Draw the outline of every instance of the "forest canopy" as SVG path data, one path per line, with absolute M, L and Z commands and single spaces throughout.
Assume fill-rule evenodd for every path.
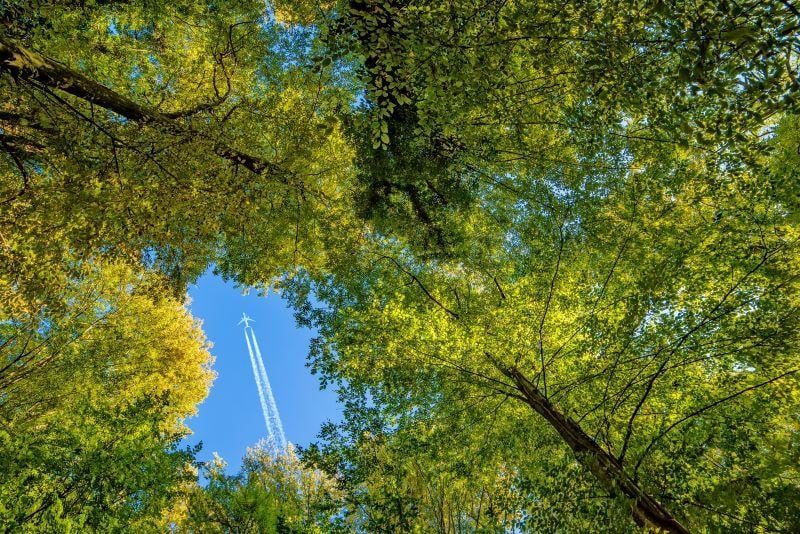
M 333 532 L 792 532 L 800 530 L 800 95 L 800 8 L 789 1 L 381 1 L 10 0 L 0 4 L 0 502 L 1 528 L 28 531 Z M 292 305 L 299 324 L 316 330 L 307 361 L 323 387 L 335 388 L 345 409 L 342 423 L 324 425 L 315 444 L 278 455 L 254 447 L 239 475 L 226 475 L 221 460 L 199 466 L 195 449 L 180 448 L 186 421 L 207 394 L 213 377 L 209 341 L 187 308 L 186 288 L 208 269 L 244 288 L 278 291 Z

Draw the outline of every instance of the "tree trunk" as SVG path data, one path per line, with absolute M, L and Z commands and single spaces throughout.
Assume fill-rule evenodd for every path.
M 616 458 L 601 448 L 575 421 L 561 413 L 538 389 L 532 382 L 515 368 L 502 371 L 512 380 L 531 408 L 544 418 L 559 434 L 573 451 L 579 463 L 591 471 L 607 490 L 614 495 L 625 497 L 629 502 L 631 512 L 636 523 L 644 527 L 668 532 L 685 534 L 689 532 L 668 510 L 649 495 L 626 473 Z
M 175 119 L 184 115 L 183 113 L 163 113 L 139 104 L 127 97 L 52 59 L 24 47 L 14 41 L 0 36 L 0 71 L 6 71 L 16 78 L 36 82 L 50 88 L 59 90 L 106 109 L 134 122 L 153 125 L 168 134 L 178 134 L 191 135 L 196 133 L 191 128 Z M 230 146 L 218 145 L 214 151 L 218 156 L 238 165 L 242 165 L 253 173 L 279 176 L 287 174 L 272 162 L 242 152 Z M 281 181 L 288 184 L 288 180 L 284 177 Z
M 110 110 L 132 121 L 148 123 L 156 122 L 170 123 L 166 116 L 142 106 L 132 100 L 93 80 L 88 77 L 34 51 L 27 49 L 13 41 L 0 37 L 0 67 L 16 77 L 38 82 L 46 86 L 60 90 Z

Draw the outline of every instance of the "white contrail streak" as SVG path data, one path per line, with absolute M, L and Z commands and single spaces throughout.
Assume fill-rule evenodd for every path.
M 270 414 L 272 419 L 272 429 L 277 440 L 276 444 L 282 452 L 287 446 L 286 440 L 277 406 L 275 402 L 258 343 L 251 328 L 252 340 L 261 377 L 261 382 L 267 399 L 268 405 L 271 410 Z
M 261 380 L 248 333 L 248 327 L 245 327 L 245 335 L 248 351 L 257 388 L 260 402 L 268 436 L 274 443 L 274 435 L 269 415 L 269 410 L 264 395 Z

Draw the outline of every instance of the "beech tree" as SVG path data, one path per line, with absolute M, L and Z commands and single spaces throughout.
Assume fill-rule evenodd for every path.
M 797 9 L 789 2 L 711 3 L 473 3 L 352 2 L 336 4 L 325 15 L 327 54 L 359 66 L 369 102 L 351 123 L 362 212 L 374 226 L 358 255 L 332 268 L 333 275 L 300 277 L 286 280 L 302 318 L 322 331 L 311 361 L 324 380 L 341 384 L 343 399 L 371 399 L 391 430 L 439 424 L 460 436 L 450 442 L 470 454 L 484 436 L 448 424 L 445 415 L 463 410 L 474 415 L 469 430 L 501 417 L 508 434 L 494 442 L 525 475 L 538 473 L 566 448 L 599 490 L 626 509 L 635 524 L 678 533 L 694 529 L 796 529 L 796 476 L 792 451 L 797 429 L 796 187 L 794 162 L 769 163 L 772 148 L 793 146 L 798 40 Z M 521 443 L 508 435 L 531 427 L 537 437 Z
M 0 375 L 4 480 L 0 492 L 0 517 L 5 528 L 37 530 L 164 529 L 164 513 L 196 478 L 192 450 L 177 449 L 186 430 L 180 423 L 204 397 L 209 385 L 209 356 L 199 327 L 181 306 L 186 284 L 212 265 L 248 284 L 267 284 L 276 273 L 322 262 L 325 241 L 342 239 L 323 227 L 347 214 L 342 188 L 350 155 L 328 110 L 344 99 L 342 89 L 302 67 L 307 37 L 267 23 L 262 2 L 97 2 L 6 2 L 0 7 L 3 29 L 0 39 L 0 152 Z
M 0 485 L 0 522 L 5 530 L 26 531 L 113 530 L 123 528 L 164 529 L 163 516 L 186 483 L 195 483 L 194 451 L 179 448 L 180 439 L 189 432 L 182 422 L 207 395 L 211 379 L 209 346 L 199 326 L 180 302 L 162 294 L 167 284 L 154 275 L 138 273 L 123 265 L 92 266 L 71 282 L 62 298 L 70 303 L 63 311 L 43 310 L 31 315 L 0 312 L 0 459 L 3 475 Z
M 481 203 L 480 188 L 488 182 L 504 188 L 506 175 L 559 173 L 559 166 L 581 164 L 587 176 L 616 171 L 612 160 L 625 154 L 607 144 L 609 140 L 649 142 L 657 151 L 659 145 L 674 145 L 706 154 L 709 181 L 723 168 L 729 171 L 758 164 L 767 132 L 777 113 L 797 109 L 798 10 L 789 2 L 514 2 L 428 4 L 423 2 L 338 2 L 316 19 L 323 28 L 328 57 L 354 66 L 366 87 L 367 104 L 356 117 L 352 135 L 359 154 L 357 172 L 364 212 L 383 233 L 400 233 L 421 244 L 446 250 L 459 244 L 459 222 L 465 209 Z M 577 150 L 582 154 L 577 162 L 570 155 Z
M 486 197 L 493 223 L 473 224 L 469 260 L 422 259 L 396 240 L 373 236 L 373 246 L 342 265 L 335 279 L 296 278 L 287 283 L 305 319 L 321 331 L 311 362 L 326 381 L 341 383 L 343 398 L 371 398 L 391 429 L 440 424 L 459 436 L 448 441 L 468 455 L 482 445 L 502 449 L 505 463 L 551 462 L 540 442 L 571 449 L 575 460 L 610 495 L 628 504 L 632 518 L 642 526 L 677 532 L 707 528 L 795 528 L 797 493 L 794 450 L 797 433 L 797 228 L 783 206 L 749 173 L 714 185 L 696 178 L 694 161 L 663 151 L 635 161 L 625 179 L 575 189 L 554 178 L 539 184 L 514 182 L 513 191 L 527 191 L 525 198 Z M 484 429 L 493 421 L 506 432 L 492 439 Z M 320 309 L 306 300 L 313 287 Z M 511 435 L 544 434 L 523 442 Z M 448 413 L 466 413 L 450 426 Z
M 146 2 L 18 0 L 1 6 L 0 61 L 0 321 L 8 392 L 0 404 L 19 423 L 25 398 L 43 398 L 72 364 L 91 392 L 71 392 L 63 411 L 100 410 L 104 417 L 67 418 L 67 426 L 91 428 L 93 460 L 63 445 L 51 465 L 11 455 L 15 475 L 3 499 L 8 524 L 65 520 L 76 527 L 126 524 L 134 487 L 154 487 L 150 518 L 182 480 L 178 467 L 191 458 L 173 451 L 169 426 L 203 396 L 202 344 L 178 304 L 187 284 L 210 266 L 243 286 L 277 287 L 293 302 L 301 322 L 320 330 L 309 361 L 324 383 L 338 386 L 349 417 L 306 457 L 329 470 L 355 504 L 373 508 L 352 513 L 352 529 L 375 529 L 399 507 L 392 528 L 476 529 L 515 528 L 530 530 L 798 530 L 798 237 L 797 76 L 800 12 L 791 2 L 425 2 L 404 1 L 278 2 L 271 11 L 257 0 Z M 67 353 L 32 356 L 22 339 L 36 340 L 86 320 L 79 296 L 106 275 L 122 287 L 90 305 L 95 316 L 126 294 L 150 312 L 165 305 L 193 342 L 184 370 L 195 388 L 173 412 L 162 383 L 142 373 L 108 405 L 95 406 L 93 393 L 114 389 L 124 352 L 76 336 Z M 126 455 L 101 440 L 113 427 L 169 466 L 153 485 L 77 476 Z M 111 330 L 126 343 L 145 333 L 169 353 L 169 343 L 134 313 Z M 508 480 L 512 486 L 490 522 L 474 504 Z M 8 505 L 34 472 L 46 480 L 17 507 Z M 139 278 L 159 284 L 141 294 L 120 280 Z M 85 490 L 64 481 L 86 480 L 95 505 L 81 508 Z M 174 369 L 150 352 L 142 360 L 156 369 Z M 60 436 L 59 418 L 41 423 Z M 70 470 L 73 456 L 89 470 Z M 238 490 L 247 503 L 250 479 Z M 198 513 L 210 522 L 228 516 Z
M 339 136 L 336 120 L 328 111 L 346 97 L 327 77 L 302 68 L 302 51 L 309 39 L 266 22 L 263 1 L 230 1 L 209 6 L 205 2 L 183 1 L 160 4 L 149 2 L 19 2 L 1 8 L 5 29 L 0 39 L 0 65 L 3 100 L 2 220 L 3 240 L 0 262 L 4 289 L 14 288 L 19 307 L 59 292 L 72 262 L 98 256 L 121 259 L 159 270 L 174 280 L 176 293 L 214 262 L 221 272 L 238 257 L 236 274 L 245 284 L 257 284 L 297 265 L 320 262 L 329 226 L 345 213 L 341 187 L 349 152 Z

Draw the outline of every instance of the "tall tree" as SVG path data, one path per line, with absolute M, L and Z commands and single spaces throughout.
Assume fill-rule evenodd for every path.
M 469 453 L 487 463 L 474 471 L 508 468 L 524 487 L 528 511 L 563 496 L 574 516 L 561 525 L 580 529 L 595 520 L 607 527 L 622 509 L 640 526 L 678 532 L 694 529 L 797 529 L 798 333 L 796 136 L 798 12 L 792 2 L 412 2 L 278 2 L 277 22 L 264 20 L 260 1 L 94 2 L 6 2 L 0 56 L 3 83 L 0 288 L 10 316 L 76 309 L 68 287 L 101 258 L 143 264 L 168 276 L 176 293 L 210 264 L 245 285 L 268 285 L 279 275 L 302 320 L 321 329 L 311 362 L 325 381 L 339 383 L 349 410 L 376 412 L 393 458 L 429 460 L 455 482 Z M 404 441 L 426 427 L 450 449 L 438 464 Z M 554 527 L 539 515 L 525 514 L 527 528 Z M 548 473 L 561 470 L 556 482 L 581 491 L 558 494 Z M 370 440 L 353 433 L 347 446 L 364 447 Z M 483 434 L 472 429 L 499 420 L 500 426 Z M 81 31 L 90 37 L 79 44 L 71 37 Z M 583 497 L 604 496 L 599 507 Z
M 582 165 L 587 176 L 609 172 L 610 159 L 625 155 L 607 147 L 606 139 L 648 141 L 654 146 L 675 145 L 706 153 L 711 177 L 723 166 L 730 170 L 756 164 L 764 147 L 764 133 L 775 113 L 797 108 L 797 55 L 800 48 L 796 9 L 788 2 L 506 2 L 447 2 L 337 2 L 327 11 L 317 11 L 329 57 L 355 68 L 366 85 L 365 104 L 353 119 L 362 210 L 385 233 L 400 233 L 419 244 L 447 250 L 458 245 L 460 212 L 481 202 L 480 189 L 487 182 L 504 187 L 504 175 L 560 173 L 560 165 Z M 307 2 L 286 2 L 284 11 L 308 16 Z M 578 162 L 570 155 L 579 150 Z
M 338 381 L 355 395 L 368 395 L 400 426 L 462 409 L 473 415 L 475 428 L 497 403 L 523 405 L 498 411 L 509 433 L 529 427 L 554 438 L 574 453 L 575 460 L 608 494 L 626 502 L 638 524 L 678 532 L 694 528 L 796 528 L 797 478 L 796 457 L 798 373 L 798 229 L 764 173 L 728 175 L 714 184 L 697 178 L 705 172 L 702 161 L 680 150 L 653 151 L 651 145 L 628 144 L 627 171 L 589 184 L 568 172 L 537 182 L 507 176 L 508 194 L 494 191 L 483 197 L 487 215 L 470 217 L 470 255 L 456 260 L 424 259 L 398 241 L 377 236 L 358 260 L 344 263 L 334 279 L 296 278 L 288 283 L 305 318 L 323 332 L 313 354 L 313 366 L 329 381 Z M 515 444 L 506 454 L 523 464 L 541 456 L 535 447 Z M 314 285 L 323 307 L 315 310 L 305 298 Z M 462 443 L 481 442 L 483 435 L 460 432 Z M 495 448 L 514 442 L 497 438 Z M 747 495 L 748 509 L 740 508 L 742 496 Z
M 326 379 L 377 402 L 388 420 L 428 420 L 455 407 L 484 416 L 464 399 L 492 394 L 514 406 L 503 413 L 511 429 L 533 425 L 572 452 L 577 463 L 611 497 L 625 503 L 633 520 L 643 526 L 681 533 L 691 528 L 794 528 L 797 488 L 793 448 L 797 426 L 797 247 L 795 171 L 788 156 L 770 169 L 768 158 L 779 116 L 796 111 L 798 33 L 797 10 L 790 2 L 691 2 L 495 3 L 341 2 L 325 13 L 327 53 L 336 61 L 354 61 L 367 85 L 365 106 L 348 122 L 355 147 L 361 211 L 375 226 L 359 255 L 333 268 L 334 276 L 298 278 L 287 281 L 303 317 L 323 331 L 312 361 Z M 507 452 L 521 465 L 537 461 L 530 447 Z M 316 311 L 306 298 L 312 286 L 324 306 Z M 752 506 L 746 511 L 735 504 L 745 491 Z M 785 127 L 777 145 L 795 146 Z
M 349 153 L 328 110 L 342 100 L 342 92 L 327 76 L 303 68 L 308 37 L 301 32 L 283 30 L 266 20 L 263 1 L 200 2 L 189 0 L 163 4 L 148 2 L 11 2 L 0 9 L 6 27 L 0 37 L 2 152 L 0 273 L 4 290 L 14 287 L 19 306 L 32 306 L 62 289 L 73 263 L 97 255 L 153 266 L 174 280 L 178 292 L 212 263 L 249 284 L 260 283 L 295 265 L 319 263 L 325 249 L 320 243 L 334 233 L 328 229 L 346 212 L 342 194 Z M 227 269 L 233 261 L 239 270 Z
M 206 486 L 194 488 L 183 504 L 184 510 L 183 516 L 176 525 L 178 532 L 232 532 L 255 533 L 290 532 L 316 533 L 344 531 L 335 518 L 339 511 L 340 494 L 333 481 L 320 471 L 304 467 L 298 459 L 292 447 L 276 456 L 267 448 L 260 444 L 247 450 L 241 472 L 234 476 L 225 474 L 225 463 L 219 456 L 205 466 Z
M 0 8 L 0 129 L 0 321 L 3 333 L 0 356 L 5 474 L 2 496 L 4 526 L 43 529 L 116 529 L 154 521 L 184 483 L 192 480 L 190 452 L 175 449 L 185 429 L 177 423 L 201 401 L 208 387 L 207 351 L 199 329 L 179 303 L 186 285 L 211 265 L 247 285 L 266 285 L 280 272 L 323 263 L 326 250 L 346 238 L 330 230 L 349 215 L 345 198 L 350 152 L 329 109 L 347 102 L 346 91 L 323 74 L 304 68 L 310 33 L 286 30 L 271 23 L 261 1 L 198 2 L 70 1 L 5 2 Z
M 197 322 L 188 314 L 182 303 L 162 294 L 166 283 L 155 275 L 138 273 L 123 265 L 88 266 L 61 297 L 70 305 L 58 311 L 47 309 L 33 315 L 0 313 L 0 445 L 3 476 L 0 485 L 0 521 L 4 529 L 41 531 L 104 530 L 126 528 L 155 528 L 185 482 L 194 480 L 193 451 L 178 449 L 178 442 L 189 430 L 182 424 L 207 394 L 212 376 L 207 342 Z

